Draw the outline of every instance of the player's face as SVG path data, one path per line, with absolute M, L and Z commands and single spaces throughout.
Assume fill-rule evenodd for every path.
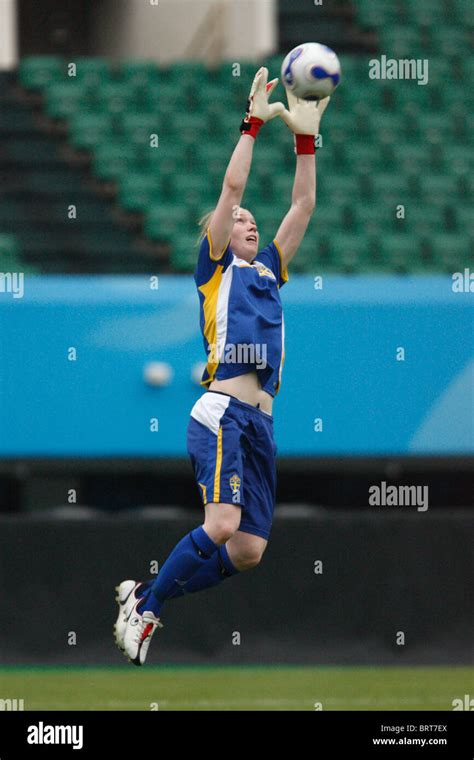
M 258 250 L 259 235 L 254 217 L 247 209 L 240 209 L 234 223 L 231 238 L 231 247 L 236 256 L 250 262 L 254 259 L 257 254 Z

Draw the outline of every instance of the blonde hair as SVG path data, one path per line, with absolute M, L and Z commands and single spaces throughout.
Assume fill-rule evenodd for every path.
M 196 241 L 196 245 L 199 246 L 202 240 L 205 236 L 211 219 L 214 212 L 214 208 L 213 210 L 208 211 L 199 219 L 198 224 L 200 232 L 198 237 Z

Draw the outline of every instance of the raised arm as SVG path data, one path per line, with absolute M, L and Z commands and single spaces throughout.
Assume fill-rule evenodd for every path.
M 290 209 L 284 217 L 276 234 L 276 240 L 282 253 L 283 263 L 286 267 L 295 254 L 304 236 L 316 204 L 316 161 L 314 145 L 314 139 L 319 131 L 320 120 L 329 102 L 329 97 L 317 103 L 299 100 L 293 96 L 291 92 L 287 91 L 288 102 L 291 109 L 282 113 L 282 117 L 295 134 L 296 168 Z
M 211 258 L 216 259 L 221 258 L 232 232 L 234 221 L 233 213 L 235 208 L 240 206 L 250 171 L 253 153 L 254 141 L 243 134 L 240 138 L 233 152 L 224 177 L 221 193 L 209 225 L 212 244 Z
M 290 208 L 281 223 L 276 235 L 276 239 L 282 253 L 283 262 L 286 267 L 295 254 L 304 236 L 313 212 L 316 201 L 316 162 L 314 154 L 297 154 L 295 175 L 292 194 L 292 200 Z
M 280 102 L 269 104 L 268 100 L 279 79 L 268 82 L 268 69 L 261 67 L 256 74 L 254 78 L 247 103 L 247 111 L 240 128 L 241 136 L 233 152 L 224 177 L 221 193 L 209 225 L 212 244 L 211 258 L 218 260 L 223 254 L 231 235 L 234 222 L 235 212 L 240 205 L 249 175 L 252 161 L 254 141 L 262 124 L 284 111 L 284 106 Z

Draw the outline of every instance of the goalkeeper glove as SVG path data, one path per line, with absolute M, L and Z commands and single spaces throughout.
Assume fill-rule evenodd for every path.
M 314 154 L 315 150 L 315 139 L 319 132 L 320 121 L 330 100 L 329 96 L 319 101 L 308 101 L 299 99 L 290 91 L 286 89 L 289 110 L 285 109 L 280 114 L 282 118 L 295 135 L 295 152 L 298 154 Z
M 262 66 L 257 72 L 254 78 L 247 102 L 246 110 L 246 114 L 240 125 L 240 130 L 242 134 L 247 134 L 254 138 L 256 137 L 260 128 L 265 122 L 270 120 L 285 110 L 283 103 L 279 102 L 270 104 L 268 100 L 278 81 L 277 78 L 268 83 L 268 69 Z

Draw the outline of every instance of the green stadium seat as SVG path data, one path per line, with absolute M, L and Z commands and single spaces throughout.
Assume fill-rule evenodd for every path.
M 350 140 L 343 150 L 338 151 L 334 151 L 333 161 L 335 165 L 341 164 L 348 172 L 361 175 L 374 172 L 374 168 L 383 167 L 383 155 L 380 144 L 376 142 L 362 142 Z M 318 161 L 321 155 L 324 160 L 324 153 L 325 147 L 317 155 Z M 321 161 L 321 168 L 325 167 Z M 343 160 L 338 161 L 339 157 Z
M 127 211 L 144 213 L 149 208 L 151 208 L 154 202 L 158 203 L 161 195 L 161 183 L 159 178 L 150 174 L 136 173 L 128 173 L 121 178 L 118 199 L 121 206 Z
M 83 57 L 75 58 L 73 62 L 76 66 L 75 77 L 71 76 L 68 63 L 67 72 L 69 78 L 73 78 L 77 81 L 89 87 L 96 87 L 101 85 L 109 80 L 111 76 L 110 65 L 106 58 Z
M 396 224 L 395 205 L 386 203 L 369 203 L 365 202 L 355 206 L 351 205 L 350 209 L 354 224 L 355 229 L 366 234 L 375 234 L 390 229 L 394 229 Z
M 448 26 L 444 25 L 434 27 L 431 31 L 431 43 L 432 49 L 439 56 L 446 57 L 450 57 L 466 55 L 470 55 L 469 44 L 469 33 L 467 29 L 459 26 Z
M 395 3 L 390 4 L 373 2 L 373 0 L 358 0 L 357 5 L 357 22 L 363 26 L 371 28 L 379 28 L 391 23 L 395 23 L 399 20 L 398 9 Z
M 267 68 L 268 68 L 269 74 L 269 80 L 274 78 L 278 78 L 281 84 L 281 67 L 285 56 L 281 54 L 277 54 L 267 57 L 260 63 L 253 63 L 249 64 L 249 70 L 248 74 L 249 78 L 253 76 L 251 68 L 253 65 L 253 69 L 254 75 L 258 69 L 261 64 Z
M 465 175 L 474 176 L 474 161 L 472 151 L 469 151 L 465 145 L 460 144 L 442 145 L 443 161 L 446 174 L 451 172 L 456 175 Z
M 21 268 L 19 244 L 17 239 L 14 235 L 7 233 L 0 233 L 0 270 L 4 272 L 9 271 L 17 271 Z
M 353 215 L 349 206 L 333 204 L 321 204 L 317 201 L 316 207 L 313 217 L 316 230 L 330 229 L 351 231 L 353 227 Z
M 360 92 L 360 86 L 367 82 L 368 74 L 368 62 L 372 56 L 354 55 L 350 55 L 342 53 L 338 56 L 341 64 L 341 83 L 338 88 L 338 94 L 340 89 L 341 93 L 344 87 L 349 88 L 357 87 Z
M 73 80 L 70 81 L 55 83 L 48 85 L 45 90 L 45 111 L 48 116 L 55 119 L 68 119 L 75 114 L 81 112 L 86 106 L 89 95 L 86 87 L 80 83 Z
M 150 113 L 124 112 L 121 117 L 121 121 L 122 133 L 126 139 L 135 144 L 140 144 L 149 147 L 152 145 L 152 135 L 158 136 L 158 150 L 159 148 L 160 125 L 158 116 Z
M 472 238 L 465 232 L 454 232 L 452 233 L 437 233 L 432 236 L 431 241 L 431 247 L 438 259 L 446 264 L 459 267 L 467 266 L 473 262 L 474 255 Z
M 281 222 L 283 216 L 278 209 L 271 205 L 261 205 L 251 204 L 251 210 L 254 216 L 260 236 L 260 245 L 263 246 L 267 244 L 276 234 L 278 227 Z
M 455 112 L 470 108 L 473 102 L 473 97 L 472 90 L 466 87 L 463 82 L 450 82 L 448 86 L 438 91 L 440 106 L 450 112 Z
M 388 263 L 390 268 L 400 272 L 409 272 L 415 269 L 422 268 L 422 247 L 421 240 L 413 235 L 395 234 L 385 233 L 379 239 L 378 245 L 386 262 Z
M 213 187 L 210 184 L 208 177 L 197 174 L 185 174 L 177 173 L 174 178 L 172 184 L 172 196 L 179 204 L 188 204 L 208 206 L 213 204 L 217 201 Z
M 402 169 L 405 174 L 414 173 L 424 169 L 429 165 L 430 159 L 430 151 L 427 145 L 414 142 L 406 142 L 394 146 L 394 159 L 395 169 Z
M 103 143 L 95 148 L 93 162 L 93 173 L 99 179 L 108 181 L 119 180 L 127 173 L 133 170 L 137 162 L 137 155 L 136 148 L 128 142 L 111 142 L 109 143 Z
M 329 174 L 318 178 L 318 195 L 321 202 L 325 205 L 334 204 L 343 205 L 353 202 L 353 199 L 358 197 L 360 193 L 360 184 L 357 177 L 351 174 Z
M 387 25 L 380 30 L 381 49 L 388 58 L 403 59 L 413 59 L 418 57 L 423 53 L 422 38 L 419 29 L 408 26 L 401 26 Z
M 456 81 L 457 75 L 457 71 L 452 68 L 449 59 L 448 59 L 438 54 L 429 58 L 429 84 L 425 86 L 432 88 L 433 92 L 437 87 L 444 89 L 450 81 Z
M 467 235 L 471 238 L 471 244 L 474 245 L 474 217 L 472 209 L 472 206 L 461 206 L 457 205 L 454 210 L 454 214 L 456 222 L 456 226 L 459 233 Z
M 391 91 L 394 110 L 401 114 L 411 117 L 416 116 L 421 112 L 431 112 L 437 110 L 436 97 L 439 99 L 439 94 L 441 90 L 434 91 L 429 85 L 418 85 L 416 81 L 408 80 L 397 81 L 397 87 L 392 86 Z M 430 75 L 430 68 L 428 70 Z
M 452 14 L 459 24 L 466 26 L 467 28 L 474 27 L 474 6 L 471 0 L 452 0 L 450 7 L 450 13 Z
M 326 242 L 322 240 L 313 227 L 306 234 L 301 243 L 295 256 L 290 263 L 290 274 L 303 273 L 311 274 L 315 276 L 328 271 L 337 271 L 337 264 L 332 258 Z
M 225 60 L 217 68 L 214 75 L 209 77 L 210 82 L 215 82 L 226 90 L 232 91 L 243 86 L 249 93 L 251 84 L 260 64 L 252 61 L 248 61 Z M 279 73 L 273 75 L 279 77 Z
M 205 109 L 202 113 L 206 118 L 206 129 L 209 139 L 216 141 L 230 143 L 234 147 L 239 134 L 238 129 L 242 116 L 242 110 L 233 111 L 229 108 L 224 110 L 212 104 Z
M 217 166 L 217 169 L 223 179 L 229 161 L 231 157 L 231 151 L 224 145 L 207 142 L 203 142 L 195 152 L 195 162 L 196 170 L 204 174 L 207 169 L 212 169 L 213 166 Z M 256 162 L 253 168 L 257 169 L 261 162 Z
M 429 174 L 419 177 L 420 199 L 427 205 L 431 204 L 440 205 L 444 205 L 447 200 L 451 201 L 459 195 L 459 182 L 457 177 L 451 174 L 440 175 Z
M 414 0 L 406 3 L 405 11 L 407 18 L 407 23 L 423 27 L 430 27 L 439 25 L 446 22 L 445 4 L 440 0 Z
M 452 130 L 452 125 L 448 116 L 444 113 L 426 113 L 420 112 L 417 119 L 417 129 L 422 139 L 426 140 L 428 143 L 437 144 L 446 142 L 447 137 L 451 136 Z
M 381 173 L 374 173 L 370 180 L 372 196 L 379 204 L 387 203 L 391 205 L 396 204 L 404 204 L 409 200 L 410 190 L 409 182 L 407 176 L 399 173 Z
M 418 234 L 426 239 L 430 237 L 433 232 L 437 231 L 441 232 L 445 230 L 447 224 L 446 209 L 443 204 L 437 205 L 414 205 L 411 203 L 405 207 L 405 219 L 397 220 L 397 226 L 406 230 L 410 233 Z
M 171 248 L 170 261 L 173 268 L 179 272 L 186 272 L 190 273 L 194 271 L 197 262 L 199 247 L 197 243 L 198 239 L 198 230 L 195 234 L 185 233 L 180 233 L 171 239 Z
M 221 116 L 224 115 L 235 108 L 232 93 L 229 89 L 215 82 L 204 81 L 199 87 L 193 86 L 189 86 L 185 92 L 185 97 L 188 105 L 193 108 L 208 113 L 216 113 Z M 175 95 L 177 90 L 174 90 Z
M 176 106 L 175 102 L 171 99 L 167 97 L 167 87 L 160 82 L 158 85 L 152 86 L 141 87 L 137 85 L 128 85 L 133 89 L 134 107 L 136 111 L 155 115 L 159 119 L 162 124 L 171 112 L 173 112 Z
M 111 82 L 104 82 L 94 90 L 95 102 L 99 110 L 104 110 L 111 114 L 121 114 L 127 111 L 133 110 L 136 98 L 136 93 L 134 87 L 127 82 L 115 81 Z
M 71 116 L 69 123 L 69 139 L 71 143 L 75 148 L 83 150 L 93 150 L 96 146 L 105 141 L 111 139 L 112 134 L 112 117 L 106 113 L 89 113 L 76 113 Z
M 399 113 L 375 112 L 370 120 L 364 125 L 368 134 L 371 134 L 373 139 L 383 144 L 391 144 L 400 142 L 405 140 L 406 130 L 406 121 L 404 115 Z
M 371 85 L 370 89 L 366 90 L 365 86 L 349 81 L 342 80 L 342 82 L 336 93 L 325 118 L 331 118 L 334 111 L 341 111 L 346 113 L 355 114 L 359 117 L 371 116 L 374 111 L 383 109 L 388 101 L 394 100 L 391 94 L 388 98 L 386 94 L 387 90 L 382 83 L 376 80 L 371 80 Z
M 273 174 L 270 178 L 270 182 L 265 184 L 266 195 L 265 200 L 267 203 L 282 204 L 289 206 L 291 199 L 293 180 L 293 173 L 283 172 L 279 172 Z M 257 173 L 251 175 L 250 180 L 247 186 L 246 197 L 252 199 L 260 198 L 260 185 L 256 183 Z M 268 167 L 270 165 L 262 163 L 262 166 Z
M 65 76 L 65 63 L 61 56 L 29 56 L 20 59 L 19 68 L 18 72 L 20 84 L 27 89 L 35 91 L 41 91 L 48 85 L 54 82 L 58 82 Z
M 197 145 L 203 141 L 207 136 L 209 125 L 209 119 L 208 114 L 198 112 L 186 114 L 186 119 L 183 119 L 182 114 L 177 110 L 170 122 L 170 130 L 175 134 L 179 134 L 182 143 L 188 145 Z
M 160 77 L 160 70 L 158 64 L 154 61 L 150 60 L 130 59 L 125 59 L 119 64 L 118 73 L 119 78 L 130 86 L 135 89 L 152 88 L 156 86 Z
M 186 172 L 186 167 L 184 163 L 183 146 L 178 146 L 174 141 L 167 142 L 166 137 L 160 136 L 159 148 L 156 148 L 135 146 L 137 153 L 137 159 L 143 166 L 142 170 L 153 175 L 158 177 L 169 185 L 173 179 L 177 172 Z
M 368 239 L 364 234 L 331 232 L 328 236 L 329 247 L 333 258 L 341 267 L 350 268 L 354 270 L 358 269 L 358 264 L 368 260 L 370 245 Z
M 151 240 L 171 240 L 186 230 L 189 222 L 189 210 L 183 205 L 164 203 L 159 205 L 155 205 L 147 210 L 144 223 L 144 232 Z
M 189 85 L 196 87 L 200 87 L 202 83 L 209 78 L 209 71 L 205 64 L 199 61 L 190 61 L 184 60 L 175 62 L 170 67 L 161 69 L 162 76 L 165 76 L 179 88 L 183 88 Z
M 275 167 L 278 167 L 281 160 L 281 150 L 280 146 L 265 142 L 262 141 L 262 143 L 256 144 L 254 149 L 253 156 L 255 164 L 265 165 L 275 170 Z M 291 139 L 289 146 L 291 152 Z

